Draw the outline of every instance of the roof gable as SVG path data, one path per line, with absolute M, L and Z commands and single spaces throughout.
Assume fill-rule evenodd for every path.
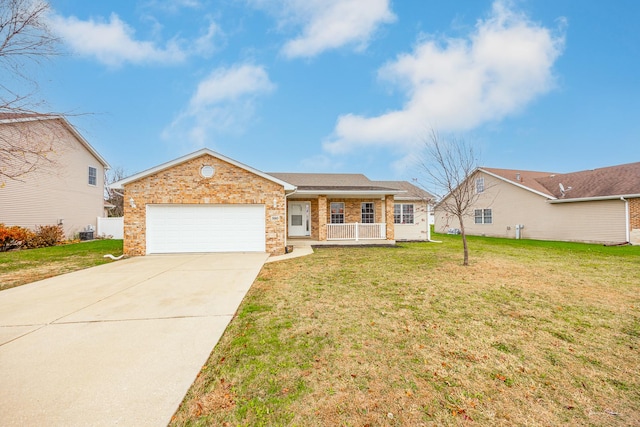
M 482 171 L 512 184 L 557 201 L 561 199 L 570 200 L 616 197 L 640 194 L 640 162 L 631 163 L 563 174 L 546 172 L 491 168 L 478 168 Z
M 29 113 L 0 113 L 0 125 L 7 125 L 17 123 L 24 123 L 50 120 L 53 121 L 57 121 L 75 137 L 85 149 L 91 153 L 106 169 L 110 169 L 110 165 L 80 133 L 63 116 L 56 115 Z
M 204 148 L 181 157 L 127 177 L 110 185 L 110 188 L 117 189 L 122 189 L 124 185 L 134 182 L 146 177 L 168 169 L 204 155 L 209 155 L 223 161 L 270 181 L 283 186 L 286 191 L 293 191 L 296 187 L 289 183 L 270 175 L 227 157 L 207 148 Z
M 546 197 L 555 198 L 555 197 L 545 186 L 541 185 L 538 179 L 551 176 L 554 174 L 550 172 L 546 172 L 510 169 L 488 168 L 481 167 L 478 170 L 482 171 L 507 182 Z

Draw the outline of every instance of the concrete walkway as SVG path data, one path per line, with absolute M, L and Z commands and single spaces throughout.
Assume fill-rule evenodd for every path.
M 138 257 L 64 275 L 0 292 L 0 426 L 163 426 L 167 424 L 228 324 L 269 255 L 260 253 L 228 254 L 170 255 Z

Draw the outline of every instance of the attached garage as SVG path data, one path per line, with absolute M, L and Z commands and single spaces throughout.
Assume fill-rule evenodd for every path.
M 147 254 L 174 253 L 222 252 L 264 252 L 266 243 L 265 238 L 265 205 L 236 204 L 232 205 L 149 204 L 147 208 L 146 216 L 147 224 L 146 229 L 147 239 L 146 246 Z
M 286 195 L 294 192 L 297 187 L 206 148 L 136 174 L 114 183 L 111 187 L 124 192 L 124 253 L 129 256 L 170 253 L 240 252 L 266 252 L 276 256 L 285 253 L 286 213 Z

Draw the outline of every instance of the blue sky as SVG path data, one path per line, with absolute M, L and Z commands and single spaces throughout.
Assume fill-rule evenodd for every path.
M 263 171 L 364 173 L 373 179 L 410 179 L 417 175 L 413 160 L 421 151 L 429 129 L 463 138 L 481 152 L 480 164 L 491 167 L 567 172 L 640 161 L 640 2 L 633 0 L 602 1 L 548 0 L 493 1 L 485 0 L 117 0 L 107 1 L 51 0 L 50 26 L 63 40 L 64 54 L 42 64 L 37 74 L 41 95 L 52 110 L 73 113 L 70 119 L 113 167 L 123 167 L 130 175 L 205 146 Z

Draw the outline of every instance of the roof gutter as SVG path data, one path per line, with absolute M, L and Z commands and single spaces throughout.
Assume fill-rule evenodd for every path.
M 554 204 L 561 203 L 584 202 L 592 201 L 615 200 L 619 200 L 623 198 L 640 198 L 640 194 L 630 194 L 628 195 L 616 195 L 606 196 L 588 197 L 582 198 L 562 199 L 548 200 L 548 203 Z
M 345 196 L 352 195 L 350 196 L 365 195 L 367 196 L 372 195 L 393 195 L 406 193 L 406 191 L 390 190 L 297 190 L 296 193 L 300 195 L 334 195 Z

